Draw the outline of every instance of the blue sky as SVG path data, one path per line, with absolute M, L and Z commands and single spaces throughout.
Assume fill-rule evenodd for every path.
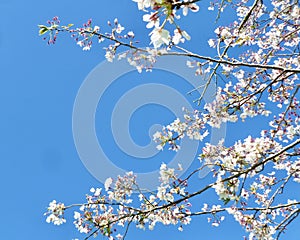
M 102 186 L 100 182 L 90 174 L 81 161 L 74 143 L 72 128 L 72 113 L 75 99 L 81 85 L 88 74 L 100 63 L 104 60 L 102 46 L 94 45 L 91 52 L 83 52 L 68 35 L 61 36 L 55 46 L 48 46 L 38 35 L 37 24 L 43 24 L 54 16 L 59 16 L 63 23 L 80 25 L 91 17 L 95 24 L 106 29 L 106 22 L 117 17 L 126 30 L 134 30 L 137 38 L 141 40 L 141 46 L 147 46 L 147 38 L 148 32 L 145 28 L 145 24 L 141 21 L 142 13 L 138 12 L 136 4 L 129 0 L 91 1 L 86 2 L 62 1 L 29 1 L 0 0 L 0 20 L 1 92 L 0 96 L 1 112 L 1 175 L 1 203 L 0 238 L 13 240 L 22 239 L 41 239 L 46 240 L 55 239 L 59 240 L 79 237 L 70 220 L 65 226 L 57 227 L 46 223 L 43 214 L 49 202 L 54 199 L 67 203 L 81 203 L 91 187 Z M 155 170 L 162 161 L 169 162 L 174 154 L 166 151 L 152 159 L 142 159 L 132 158 L 118 149 L 110 132 L 109 115 L 120 97 L 128 90 L 142 83 L 161 83 L 160 79 L 167 79 L 166 83 L 175 88 L 185 96 L 191 87 L 175 75 L 170 80 L 165 72 L 159 71 L 148 75 L 131 72 L 114 83 L 98 105 L 95 123 L 98 140 L 111 161 L 119 167 L 144 172 Z M 212 228 L 203 217 L 194 220 L 191 226 L 186 228 L 183 233 L 178 233 L 175 227 L 159 227 L 153 232 L 132 229 L 127 239 L 171 239 L 197 239 L 206 235 L 208 239 L 241 239 L 243 232 L 234 221 L 229 219 L 221 228 Z M 174 119 L 174 114 L 162 106 L 148 105 L 137 110 L 132 116 L 129 130 L 137 144 L 146 145 L 149 141 L 148 129 L 155 123 L 166 124 Z M 193 41 L 187 45 L 193 50 L 203 49 L 209 54 L 206 43 L 213 33 L 209 29 L 213 24 L 215 16 L 203 10 L 200 14 L 190 15 L 190 19 L 182 21 L 182 26 L 191 32 Z M 293 228 L 293 232 L 288 239 L 295 239 L 300 229 Z M 196 180 L 195 186 L 204 184 L 206 180 Z M 241 137 L 245 137 L 250 133 L 238 131 Z M 191 104 L 196 96 L 186 97 Z M 228 141 L 237 136 L 230 132 Z M 199 163 L 193 162 L 195 168 Z

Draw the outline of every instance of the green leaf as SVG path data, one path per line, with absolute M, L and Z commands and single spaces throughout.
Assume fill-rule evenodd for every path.
M 73 26 L 75 24 L 69 24 L 66 26 L 61 26 L 62 29 L 69 30 L 69 28 Z M 55 27 L 58 27 L 58 25 L 55 25 Z
M 43 25 L 38 25 L 40 29 L 39 31 L 39 35 L 42 35 L 49 31 L 48 27 L 47 27 Z
M 225 205 L 229 203 L 230 202 L 230 198 L 222 198 L 223 201 Z

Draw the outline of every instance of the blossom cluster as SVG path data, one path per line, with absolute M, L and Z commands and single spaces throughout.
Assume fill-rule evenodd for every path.
M 156 132 L 153 136 L 153 140 L 159 143 L 157 147 L 158 150 L 162 150 L 165 145 L 168 144 L 170 145 L 170 149 L 177 151 L 180 149 L 179 143 L 182 138 L 186 136 L 190 138 L 189 139 L 202 141 L 209 133 L 206 127 L 207 119 L 202 117 L 199 111 L 195 110 L 192 114 L 185 109 L 182 110 L 185 112 L 184 117 L 184 121 L 182 121 L 178 118 L 174 120 L 171 124 L 168 125 L 163 128 L 162 132 Z
M 295 182 L 299 182 L 299 160 L 293 162 L 285 150 L 283 146 L 274 140 L 263 135 L 259 138 L 252 138 L 250 136 L 243 141 L 237 141 L 232 147 L 225 147 L 223 141 L 216 146 L 210 144 L 206 144 L 199 159 L 212 168 L 213 175 L 216 179 L 212 187 L 225 205 L 230 203 L 231 207 L 225 209 L 228 214 L 232 215 L 249 234 L 249 239 L 274 239 L 274 236 L 279 229 L 283 230 L 287 220 L 299 211 L 297 200 L 286 199 L 286 204 L 274 205 L 275 200 L 281 193 L 282 190 L 292 178 Z M 274 171 L 263 174 L 265 168 L 270 169 L 270 162 Z M 286 176 L 282 178 L 285 174 L 278 173 L 278 170 L 286 170 Z M 202 210 L 207 212 L 207 203 Z M 224 210 L 218 208 L 217 213 Z M 218 225 L 220 221 L 218 221 L 214 224 Z M 251 202 L 255 202 L 254 206 Z
M 178 14 L 178 10 L 182 9 L 183 16 L 187 16 L 189 10 L 195 12 L 199 11 L 198 4 L 187 1 L 179 1 L 157 0 L 134 0 L 132 1 L 137 2 L 139 11 L 140 10 L 148 12 L 143 16 L 143 20 L 147 23 L 146 28 L 153 28 L 150 34 L 151 43 L 156 49 L 164 45 L 168 46 L 173 44 L 176 45 L 186 40 L 190 40 L 190 37 L 187 32 L 181 29 L 175 22 L 178 19 L 180 19 L 180 15 Z M 166 23 L 174 24 L 176 27 L 173 32 L 173 35 L 171 35 L 170 31 L 165 28 Z
M 66 222 L 66 221 L 64 218 L 64 213 L 65 207 L 63 203 L 57 203 L 56 200 L 53 200 L 53 201 L 49 203 L 48 211 L 44 214 L 47 215 L 46 222 L 48 223 L 52 222 L 55 225 L 60 225 Z

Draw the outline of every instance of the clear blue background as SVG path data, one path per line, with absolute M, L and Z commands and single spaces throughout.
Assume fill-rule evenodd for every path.
M 73 23 L 78 26 L 92 17 L 94 23 L 107 30 L 106 22 L 117 17 L 126 30 L 135 30 L 136 38 L 142 41 L 141 46 L 147 46 L 148 31 L 142 21 L 142 13 L 137 10 L 136 4 L 129 0 L 91 1 L 32 1 L 0 0 L 0 57 L 1 91 L 0 96 L 1 122 L 0 127 L 1 185 L 1 202 L 0 239 L 8 239 L 12 240 L 27 239 L 59 240 L 80 237 L 72 223 L 72 218 L 65 226 L 57 227 L 46 223 L 43 215 L 49 202 L 54 199 L 70 204 L 84 202 L 84 195 L 92 187 L 103 186 L 91 176 L 80 161 L 73 141 L 72 130 L 72 112 L 74 100 L 81 84 L 89 72 L 99 63 L 104 60 L 104 52 L 101 45 L 94 45 L 91 52 L 83 52 L 68 35 L 61 36 L 55 46 L 48 46 L 38 35 L 37 24 L 43 24 L 54 16 L 59 16 L 64 24 Z M 219 228 L 210 227 L 205 218 L 198 218 L 180 234 L 175 227 L 158 227 L 154 232 L 131 229 L 127 239 L 241 239 L 244 234 L 233 219 L 229 219 Z M 206 43 L 212 34 L 211 28 L 214 24 L 215 15 L 206 12 L 207 3 L 203 3 L 199 14 L 190 14 L 190 19 L 182 21 L 182 26 L 189 30 L 193 40 L 189 45 L 190 49 L 205 54 L 211 53 Z M 139 144 L 146 144 L 149 124 L 147 113 L 149 109 L 140 109 L 133 118 L 132 131 L 133 137 Z M 124 165 L 117 151 L 109 151 L 115 148 L 112 141 L 106 144 L 106 149 L 116 164 Z M 254 128 L 254 123 L 248 132 L 236 129 L 227 135 L 229 142 L 238 137 L 246 137 Z M 286 239 L 299 239 L 299 220 L 292 228 Z M 169 122 L 175 117 L 166 110 L 164 119 L 159 119 L 163 125 Z M 104 112 L 109 110 L 115 102 L 107 100 L 102 106 Z M 205 180 L 196 180 L 193 189 L 205 184 Z M 201 208 L 204 201 L 199 199 L 193 204 Z M 128 168 L 137 166 L 134 161 L 125 163 Z M 101 106 L 97 117 L 101 120 Z M 117 89 L 116 95 L 125 90 Z M 151 170 L 151 163 L 145 163 Z M 104 130 L 97 126 L 99 133 Z M 105 140 L 105 136 L 98 136 L 101 139 Z M 159 111 L 153 106 L 152 110 Z

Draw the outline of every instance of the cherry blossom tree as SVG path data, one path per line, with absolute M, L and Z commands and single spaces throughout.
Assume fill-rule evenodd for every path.
M 131 172 L 116 179 L 108 178 L 103 189 L 93 187 L 82 204 L 65 205 L 55 201 L 51 202 L 46 213 L 46 221 L 58 225 L 65 223 L 64 212 L 74 210 L 74 224 L 78 231 L 85 234 L 87 239 L 93 236 L 102 235 L 110 239 L 124 239 L 131 225 L 144 229 L 152 230 L 157 224 L 174 225 L 181 231 L 197 216 L 208 216 L 212 225 L 219 226 L 225 218 L 233 217 L 247 233 L 246 239 L 257 239 L 264 240 L 279 239 L 300 213 L 300 199 L 291 199 L 284 193 L 287 189 L 300 183 L 300 108 L 299 104 L 300 42 L 300 6 L 298 0 L 272 0 L 265 3 L 261 0 L 214 0 L 208 9 L 199 9 L 201 2 L 197 0 L 133 0 L 140 11 L 144 12 L 143 20 L 150 33 L 150 45 L 146 48 L 141 48 L 133 31 L 125 32 L 125 29 L 117 19 L 108 23 L 110 30 L 109 34 L 104 32 L 90 20 L 81 27 L 70 25 L 62 25 L 56 16 L 45 25 L 39 25 L 40 32 L 50 44 L 54 44 L 61 33 L 69 33 L 83 50 L 90 50 L 93 44 L 102 44 L 106 51 L 105 57 L 109 61 L 117 61 L 124 58 L 140 72 L 151 70 L 158 58 L 166 55 L 190 57 L 186 67 L 192 68 L 196 74 L 206 74 L 206 84 L 202 86 L 204 95 L 210 84 L 216 84 L 215 100 L 201 108 L 196 106 L 194 112 L 186 112 L 183 119 L 177 119 L 158 132 L 154 136 L 160 150 L 166 148 L 179 151 L 181 138 L 189 138 L 195 141 L 204 141 L 204 147 L 196 160 L 204 164 L 184 178 L 178 178 L 177 172 L 182 170 L 180 165 L 174 170 L 163 163 L 160 168 L 160 183 L 155 193 L 140 188 L 135 175 Z M 233 21 L 213 29 L 215 37 L 208 41 L 208 45 L 215 50 L 213 55 L 207 56 L 184 48 L 184 42 L 191 40 L 190 35 L 179 26 L 181 18 L 202 11 L 216 11 L 217 22 L 228 8 L 235 11 L 236 15 Z M 215 145 L 205 142 L 211 128 L 219 128 L 222 123 L 232 122 L 234 124 L 243 122 L 248 118 L 259 118 L 269 123 L 267 129 L 261 129 L 260 134 L 237 140 L 233 145 L 227 147 L 223 140 Z M 211 168 L 211 182 L 195 191 L 190 190 L 189 180 L 205 167 Z M 191 207 L 191 201 L 210 190 L 214 190 L 218 198 L 213 204 L 204 202 L 201 208 Z M 203 95 L 197 101 L 200 105 Z M 121 53 L 121 47 L 127 51 Z

